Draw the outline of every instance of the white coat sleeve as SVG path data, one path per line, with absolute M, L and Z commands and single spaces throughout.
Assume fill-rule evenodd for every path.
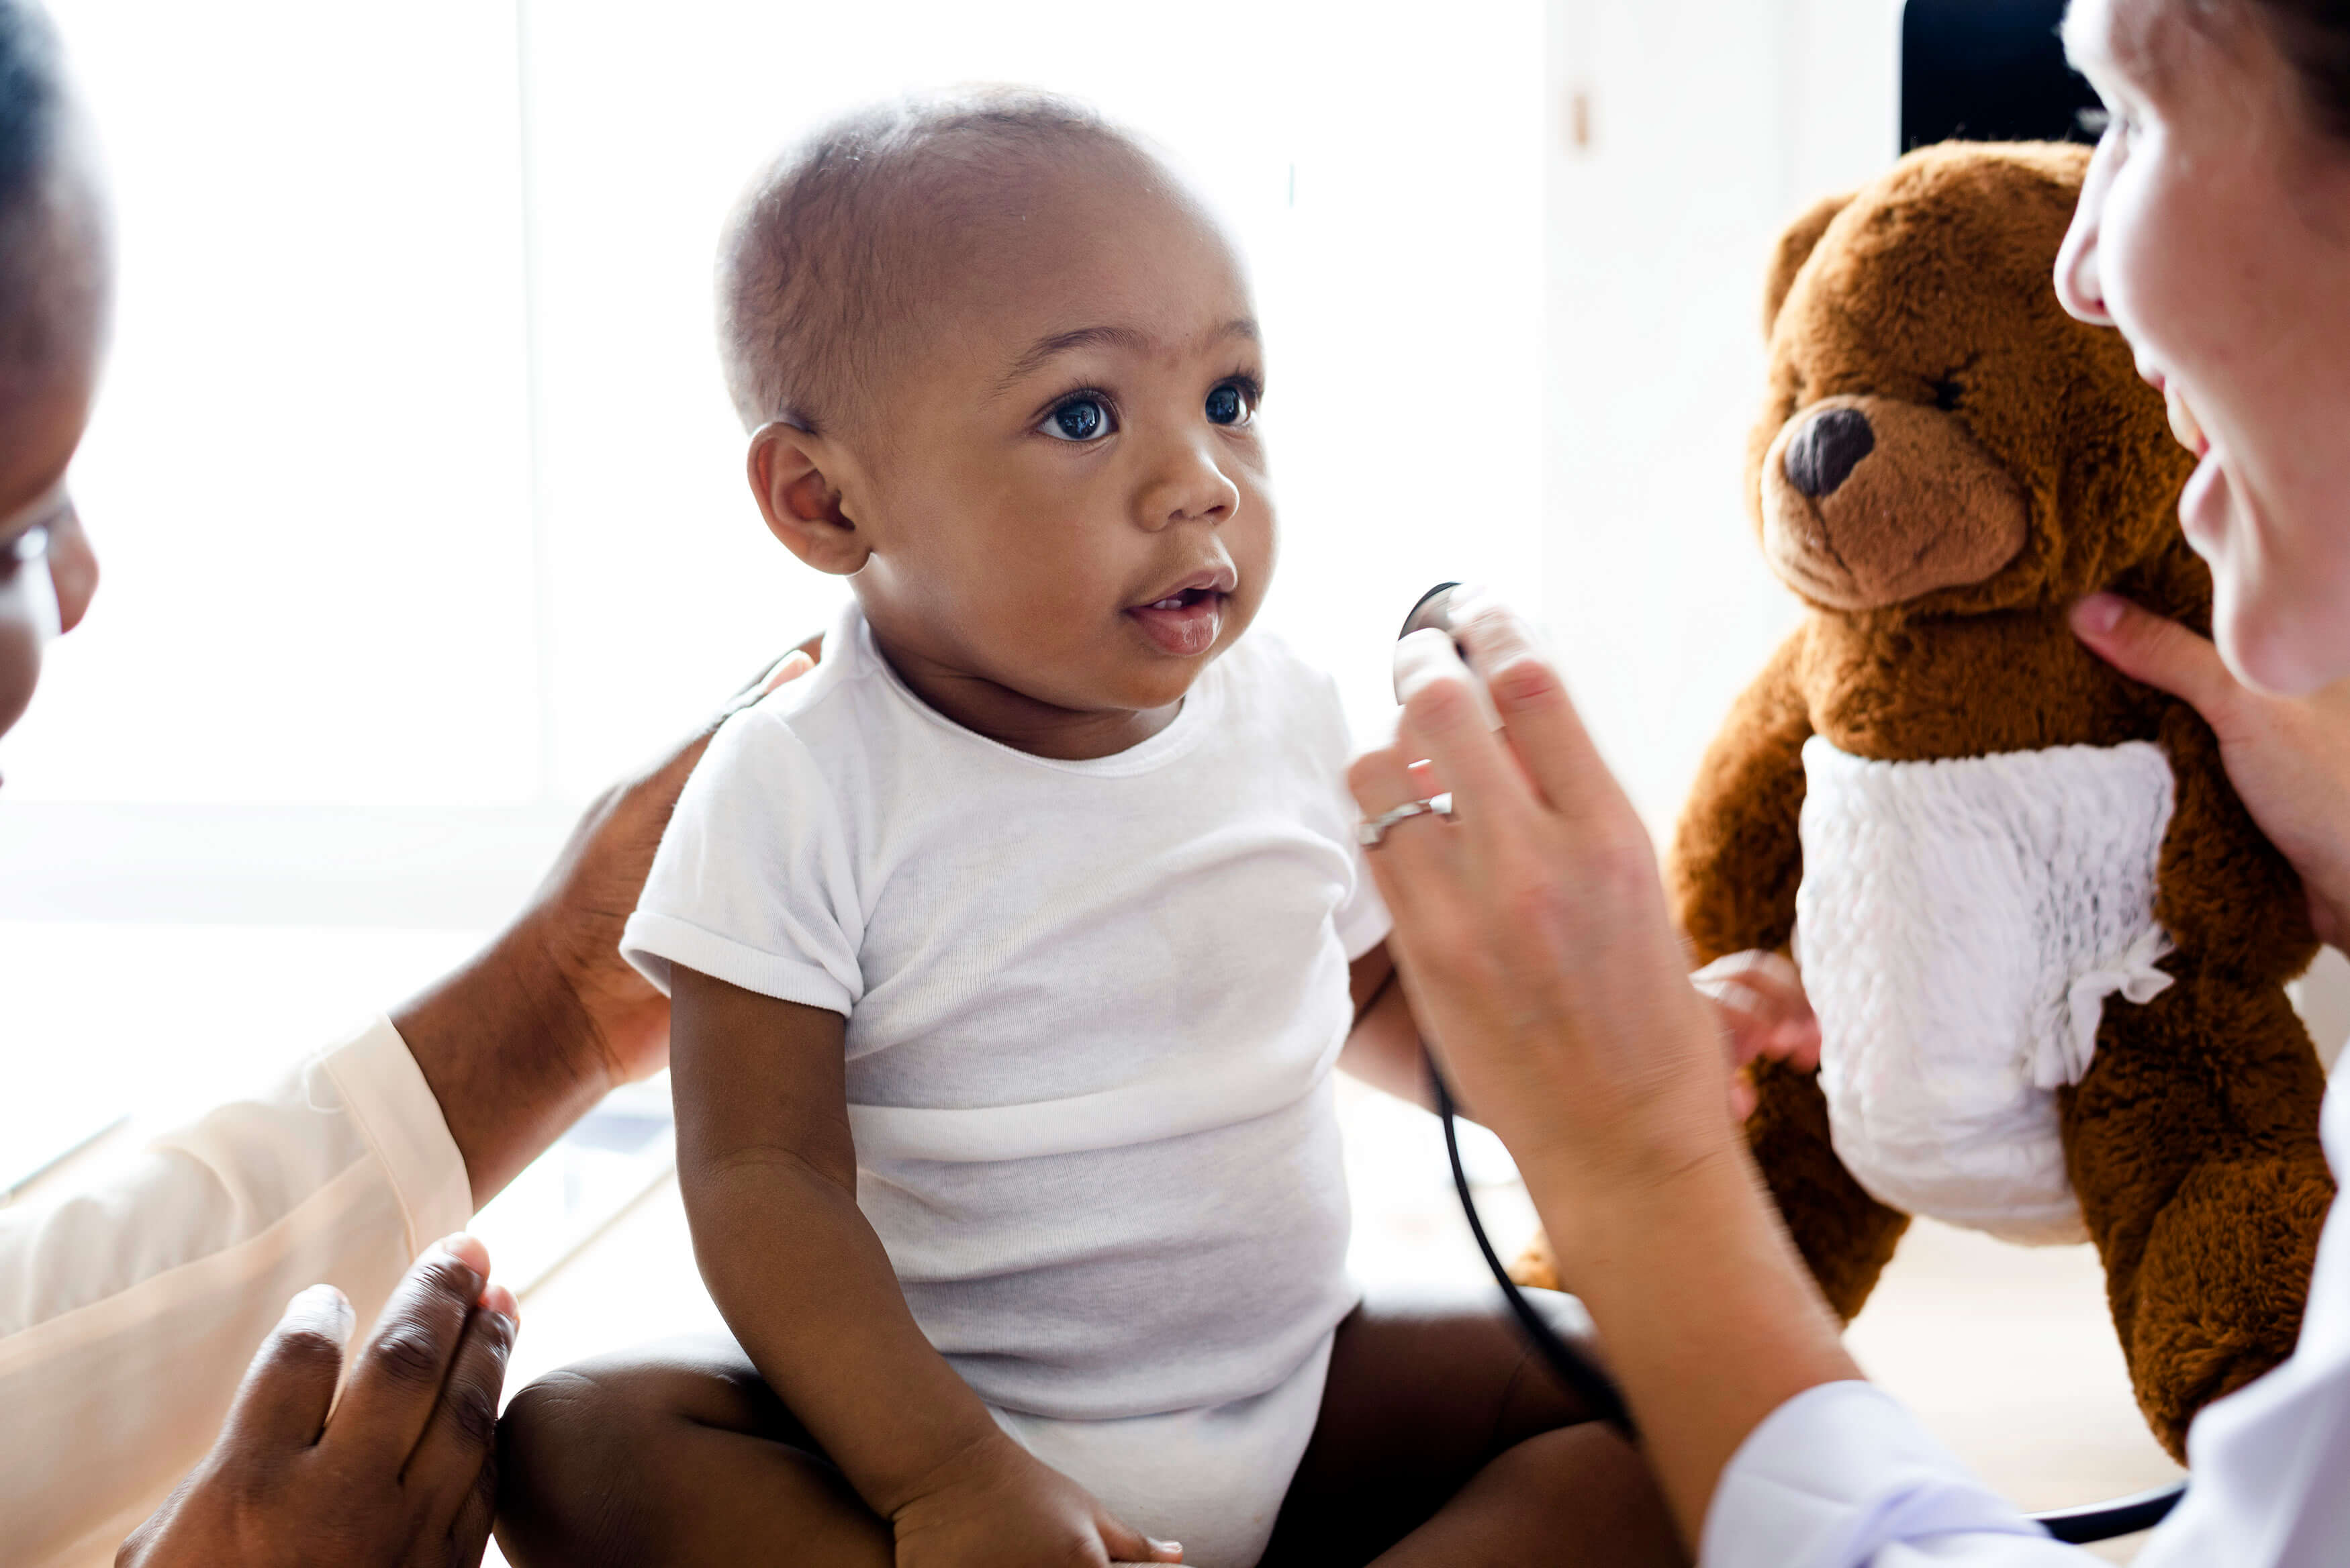
M 465 1168 L 421 1072 L 390 1021 L 380 1021 L 353 1041 L 305 1061 L 268 1092 L 229 1104 L 161 1139 L 91 1188 L 0 1213 L 0 1568 L 111 1563 L 115 1547 L 210 1448 L 249 1360 L 295 1292 L 323 1280 L 348 1294 L 362 1335 L 417 1252 L 472 1216 Z
M 1723 1474 L 1706 1521 L 1700 1562 L 1707 1568 L 2052 1568 L 2094 1562 L 2087 1553 L 2056 1544 L 1973 1478 L 1896 1402 L 1868 1384 L 1821 1385 L 1790 1400 L 1751 1433 Z M 2337 1202 L 2320 1243 L 2301 1339 L 2287 1363 L 2203 1411 L 2189 1432 L 2189 1493 L 2137 1558 L 2137 1568 L 2322 1568 L 2350 1561 L 2350 1219 Z M 2323 1126 L 2329 1158 L 2338 1178 L 2350 1153 L 2350 1094 L 2337 1085 L 2329 1090 Z
M 2095 1559 L 2056 1542 L 1976 1479 L 1891 1397 L 1865 1381 L 1817 1386 L 1788 1401 L 1749 1435 L 1721 1478 L 1706 1521 L 1700 1562 L 1704 1568 L 2084 1568 Z

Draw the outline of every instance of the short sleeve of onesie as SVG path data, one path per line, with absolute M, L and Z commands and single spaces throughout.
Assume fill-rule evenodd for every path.
M 623 934 L 621 953 L 665 993 L 671 990 L 671 965 L 681 965 L 761 994 L 847 1014 L 864 994 L 858 956 L 864 935 L 849 843 L 830 786 L 807 748 L 772 699 L 733 716 L 723 725 L 688 782 L 653 863 L 643 895 Z
M 1388 938 L 1393 923 L 1370 871 L 1366 852 L 1355 838 L 1355 826 L 1360 818 L 1360 811 L 1347 784 L 1347 772 L 1356 752 L 1335 680 L 1317 673 L 1318 689 L 1323 695 L 1328 737 L 1325 746 L 1327 776 L 1333 781 L 1335 798 L 1343 841 L 1353 845 L 1354 886 L 1335 914 L 1334 926 L 1349 962 L 1359 959 Z

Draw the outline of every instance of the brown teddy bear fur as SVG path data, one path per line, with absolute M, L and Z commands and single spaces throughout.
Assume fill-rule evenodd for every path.
M 2317 1137 L 2324 1074 L 2283 988 L 2315 951 L 2302 887 L 2230 791 L 2210 731 L 2185 704 L 2116 675 L 2070 634 L 2064 612 L 2081 595 L 2106 587 L 2209 632 L 2210 578 L 2180 536 L 2175 505 L 2193 462 L 2168 433 L 2163 400 L 2139 379 L 2120 334 L 2073 321 L 2054 298 L 2052 268 L 2086 167 L 2079 148 L 1950 144 L 1914 153 L 1858 194 L 1820 203 L 1779 243 L 1768 285 L 1769 400 L 1751 441 L 1747 493 L 1774 566 L 1812 612 L 1738 702 L 1707 755 L 1669 861 L 1669 888 L 1697 963 L 1744 950 L 1789 948 L 1801 876 L 1802 745 L 1814 733 L 1862 758 L 1909 761 L 2146 739 L 2163 747 L 2176 774 L 2176 809 L 2160 852 L 2155 914 L 2177 950 L 2162 964 L 2176 982 L 2147 1004 L 2108 1003 L 2087 1074 L 2059 1097 L 2069 1176 L 2107 1274 L 2109 1303 L 2142 1411 L 2174 1457 L 2196 1410 L 2282 1361 L 2294 1345 L 2331 1181 Z M 1788 1227 L 1831 1305 L 1847 1320 L 1861 1308 L 1909 1220 L 1861 1189 L 1831 1148 L 1825 1102 L 1813 1075 L 1764 1064 L 1747 1136 Z M 1816 504 L 1788 483 L 1790 443 L 1822 406 L 1860 408 L 1886 436 Z M 1539 1248 L 1519 1271 L 1530 1282 L 1558 1283 Z

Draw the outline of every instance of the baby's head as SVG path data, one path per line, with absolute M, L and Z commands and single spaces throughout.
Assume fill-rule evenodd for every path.
M 1077 106 L 1045 95 L 1001 92 L 920 101 L 851 116 L 777 161 L 754 184 L 729 224 L 719 260 L 720 336 L 729 389 L 752 438 L 749 477 L 770 527 L 805 562 L 851 577 L 866 616 L 892 660 L 925 695 L 964 694 L 941 705 L 1023 722 L 1016 709 L 1104 714 L 1165 709 L 1249 626 L 1274 564 L 1274 525 L 1254 416 L 1264 377 L 1250 292 L 1233 248 L 1197 200 L 1136 140 Z

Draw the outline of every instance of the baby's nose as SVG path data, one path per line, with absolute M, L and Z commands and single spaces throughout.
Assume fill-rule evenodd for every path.
M 1876 443 L 1873 430 L 1866 415 L 1851 408 L 1837 408 L 1817 414 L 1798 431 L 1784 451 L 1783 466 L 1787 479 L 1800 493 L 1816 501 L 1835 493 L 1859 462 L 1872 452 Z

